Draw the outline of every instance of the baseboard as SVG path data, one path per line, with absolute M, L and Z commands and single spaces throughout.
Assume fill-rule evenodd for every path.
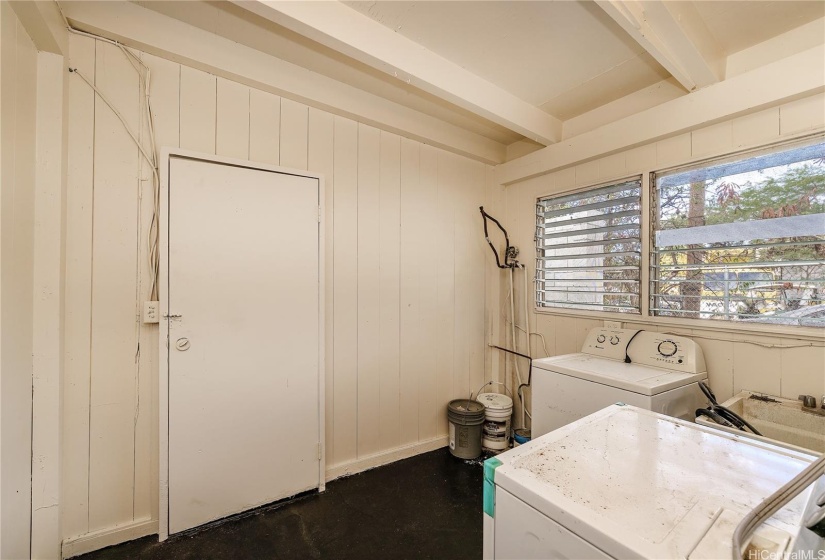
M 62 546 L 62 558 L 68 558 L 139 538 L 158 533 L 158 521 L 148 518 L 144 518 L 125 525 L 121 525 L 100 530 L 75 537 L 64 539 Z
M 326 481 L 330 481 L 340 477 L 358 473 L 403 459 L 445 447 L 449 444 L 448 436 L 444 435 L 424 441 L 399 447 L 384 451 L 342 464 L 330 466 L 326 470 Z
M 70 538 L 64 540 L 62 546 L 62 558 L 68 558 L 139 538 L 149 535 L 158 533 L 158 521 L 146 518 L 129 524 L 117 526 Z M 344 476 L 354 474 L 444 447 L 448 446 L 448 436 L 444 435 L 424 441 L 395 448 L 364 457 L 347 463 L 332 466 L 326 470 L 326 482 Z

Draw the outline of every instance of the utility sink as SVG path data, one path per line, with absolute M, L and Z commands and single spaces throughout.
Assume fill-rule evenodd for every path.
M 821 454 L 825 452 L 825 410 L 819 409 L 808 410 L 803 407 L 801 402 L 782 398 L 743 391 L 721 404 L 746 420 L 762 433 L 762 437 L 717 424 L 707 417 L 698 417 L 695 422 L 740 435 L 745 435 L 773 443 L 779 443 L 789 448 Z

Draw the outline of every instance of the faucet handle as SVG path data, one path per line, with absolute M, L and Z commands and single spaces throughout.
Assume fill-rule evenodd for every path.
M 799 395 L 798 400 L 802 401 L 802 406 L 805 408 L 816 408 L 816 400 L 814 396 L 808 395 Z

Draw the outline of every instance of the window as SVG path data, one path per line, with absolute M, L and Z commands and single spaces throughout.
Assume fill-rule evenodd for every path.
M 651 310 L 654 315 L 790 325 L 825 326 L 825 167 L 825 142 L 816 144 L 789 146 L 765 153 L 655 174 L 654 202 L 655 222 L 651 248 Z
M 639 301 L 641 246 L 640 228 L 641 216 L 641 176 L 632 179 L 562 196 L 539 199 L 537 203 L 537 284 L 536 299 L 538 307 L 554 307 L 636 313 L 640 312 Z

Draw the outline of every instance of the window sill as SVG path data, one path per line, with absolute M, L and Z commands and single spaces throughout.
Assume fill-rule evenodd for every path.
M 658 328 L 667 327 L 700 331 L 711 331 L 728 333 L 738 335 L 747 335 L 809 341 L 825 341 L 825 330 L 814 327 L 801 327 L 757 323 L 753 324 L 725 323 L 704 319 L 693 319 L 647 316 L 639 314 L 603 312 L 554 308 L 534 308 L 534 312 L 538 315 L 552 315 L 603 321 L 609 321 L 654 326 Z

